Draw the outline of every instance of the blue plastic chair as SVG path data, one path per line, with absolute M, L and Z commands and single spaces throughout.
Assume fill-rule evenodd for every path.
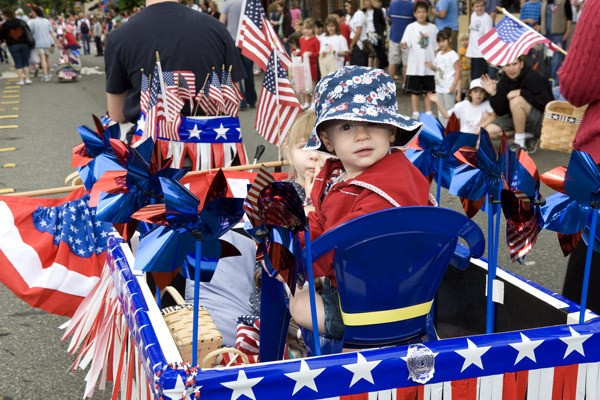
M 338 287 L 343 320 L 345 325 L 344 347 L 369 347 L 396 344 L 427 335 L 429 340 L 436 340 L 431 315 L 433 300 L 449 264 L 462 269 L 468 267 L 470 257 L 478 258 L 483 255 L 485 244 L 483 232 L 475 223 L 465 216 L 452 210 L 436 207 L 399 207 L 372 213 L 348 222 L 324 234 L 312 242 L 313 261 L 334 249 L 335 275 Z M 466 247 L 458 243 L 461 238 Z

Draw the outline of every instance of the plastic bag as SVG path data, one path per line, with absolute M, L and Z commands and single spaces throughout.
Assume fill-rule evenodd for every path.
M 302 57 L 292 57 L 292 62 L 290 66 L 289 71 L 290 80 L 294 89 L 297 94 L 303 94 L 312 93 L 313 88 L 313 84 L 311 74 L 308 53 Z

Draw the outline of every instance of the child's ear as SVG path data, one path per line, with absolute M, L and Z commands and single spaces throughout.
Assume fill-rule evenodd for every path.
M 325 131 L 321 131 L 320 133 L 319 131 L 319 136 L 322 142 L 325 146 L 328 151 L 334 154 L 335 154 L 335 152 L 328 135 Z
M 390 143 L 393 145 L 395 141 L 396 137 L 396 135 L 398 128 L 392 128 L 390 132 Z

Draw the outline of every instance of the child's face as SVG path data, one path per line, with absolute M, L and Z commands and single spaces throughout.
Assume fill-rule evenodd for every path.
M 485 96 L 485 92 L 483 89 L 479 88 L 475 88 L 470 91 L 471 101 L 473 105 L 477 105 L 481 104 L 484 100 Z
M 313 36 L 314 34 L 314 29 L 309 27 L 305 25 L 303 27 L 303 35 L 307 37 Z
M 336 35 L 336 26 L 332 24 L 328 24 L 326 27 L 327 31 L 327 35 L 331 36 Z
M 423 24 L 425 23 L 429 14 L 429 12 L 424 8 L 418 8 L 414 13 L 414 17 L 415 17 L 418 23 Z
M 298 22 L 294 24 L 294 28 L 296 32 L 300 33 L 302 31 L 303 27 L 302 23 L 300 22 Z
M 319 35 L 323 34 L 323 28 L 321 27 L 316 26 L 314 29 L 314 33 L 315 35 Z
M 468 47 L 468 39 L 461 39 L 460 41 L 461 47 L 466 48 Z
M 318 151 L 305 151 L 303 149 L 307 142 L 306 140 L 303 140 L 289 148 L 286 146 L 286 152 L 290 161 L 290 162 L 297 174 L 296 180 L 301 184 L 304 184 L 306 177 L 312 178 L 315 172 L 315 167 L 318 165 L 319 155 Z
M 364 122 L 340 120 L 329 124 L 325 130 L 321 132 L 320 136 L 328 151 L 333 152 L 340 160 L 344 168 L 348 178 L 354 178 L 377 162 L 385 157 L 389 152 L 391 143 L 395 140 L 394 127 L 388 125 Z
M 473 5 L 473 11 L 478 15 L 483 15 L 485 12 L 485 4 L 481 2 L 480 2 Z
M 442 51 L 446 51 L 446 50 L 450 49 L 450 43 L 448 40 L 444 39 L 443 39 L 439 41 L 438 40 L 438 45 L 440 50 Z

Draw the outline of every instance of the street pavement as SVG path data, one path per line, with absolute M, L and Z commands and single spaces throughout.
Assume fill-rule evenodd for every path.
M 0 65 L 2 97 L 0 104 L 0 149 L 16 147 L 16 151 L 0 151 L 0 190 L 11 188 L 18 192 L 63 186 L 65 177 L 73 171 L 70 164 L 72 148 L 81 142 L 76 128 L 80 125 L 93 126 L 91 114 L 102 115 L 106 109 L 104 88 L 103 61 L 102 57 L 84 56 L 82 61 L 86 74 L 81 76 L 78 83 L 58 83 L 55 78 L 51 83 L 42 83 L 36 78 L 33 85 L 12 88 L 11 72 L 6 64 Z M 85 371 L 69 372 L 74 359 L 67 355 L 67 343 L 61 341 L 62 331 L 57 328 L 67 320 L 30 307 L 16 297 L 4 286 L 0 285 L 0 381 L 0 399 L 77 399 L 83 396 Z M 560 293 L 567 260 L 561 254 L 555 233 L 543 231 L 539 236 L 538 242 L 523 264 L 512 264 L 509 259 L 502 229 L 498 264 Z M 252 159 L 257 144 L 263 144 L 267 147 L 261 161 L 276 161 L 281 155 L 276 147 L 265 142 L 253 129 L 255 109 L 239 113 L 248 157 Z M 567 165 L 569 155 L 539 150 L 533 157 L 541 173 L 559 165 Z M 442 206 L 460 210 L 459 199 L 443 191 Z M 398 94 L 400 112 L 410 115 L 410 103 L 408 95 Z M 475 219 L 484 230 L 487 223 L 486 215 L 480 212 Z M 105 392 L 97 390 L 95 399 L 110 399 L 109 390 Z M 543 185 L 542 194 L 549 195 L 553 191 Z M 3 128 L 8 125 L 16 125 L 16 128 Z M 57 62 L 54 54 L 51 62 Z M 3 168 L 12 164 L 15 168 Z

